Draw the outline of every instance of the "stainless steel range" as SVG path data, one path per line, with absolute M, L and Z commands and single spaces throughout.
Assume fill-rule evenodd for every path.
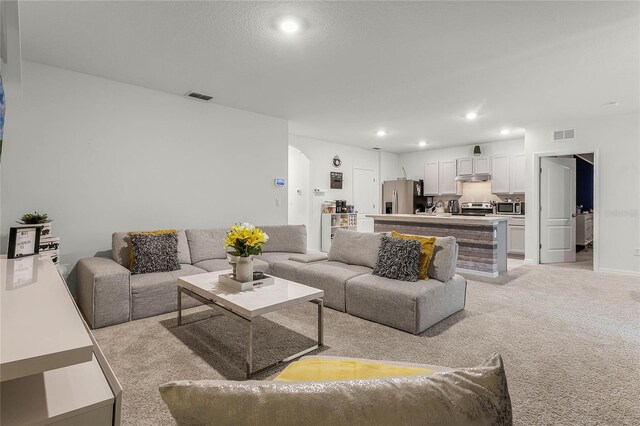
M 457 213 L 460 215 L 467 216 L 485 216 L 493 213 L 493 207 L 492 203 L 488 202 L 465 202 L 461 204 L 461 213 Z

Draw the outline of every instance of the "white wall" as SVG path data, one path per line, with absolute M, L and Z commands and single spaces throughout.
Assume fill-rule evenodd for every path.
M 288 192 L 288 224 L 303 224 L 309 229 L 309 207 L 311 196 L 309 185 L 309 169 L 310 163 L 308 158 L 299 150 L 293 146 L 289 146 L 288 153 L 288 180 L 287 184 Z
M 110 249 L 112 232 L 170 228 L 225 227 L 235 222 L 246 221 L 261 224 L 284 224 L 287 220 L 287 188 L 274 188 L 273 177 L 287 177 L 288 124 L 285 120 L 192 100 L 186 98 L 28 62 L 23 62 L 23 97 L 7 105 L 5 136 L 2 157 L 2 250 L 6 250 L 7 229 L 25 212 L 47 212 L 54 220 L 53 235 L 61 237 L 62 263 L 73 266 L 79 258 Z M 69 283 L 73 289 L 73 275 Z
M 539 256 L 539 213 L 539 180 L 536 172 L 539 168 L 539 156 L 556 153 L 561 154 L 595 152 L 595 183 L 594 242 L 599 257 L 593 261 L 596 270 L 640 274 L 640 256 L 634 256 L 634 250 L 640 248 L 640 115 L 636 113 L 622 115 L 594 118 L 534 128 L 528 128 L 525 135 L 527 212 L 526 219 L 526 261 L 538 264 Z M 562 129 L 576 129 L 576 138 L 570 141 L 554 142 L 552 131 Z
M 289 144 L 301 151 L 309 160 L 309 180 L 310 192 L 315 188 L 328 190 L 324 195 L 311 195 L 310 208 L 310 217 L 308 235 L 308 245 L 310 249 L 319 250 L 321 246 L 321 207 L 323 201 L 341 199 L 353 201 L 353 168 L 360 168 L 374 170 L 374 175 L 378 177 L 378 201 L 381 197 L 380 188 L 380 175 L 397 177 L 396 171 L 392 169 L 397 165 L 397 154 L 383 153 L 374 150 L 370 150 L 294 135 L 289 135 Z M 330 171 L 343 172 L 343 190 L 329 190 L 330 184 Z M 337 154 L 343 162 L 340 168 L 333 167 L 332 160 Z

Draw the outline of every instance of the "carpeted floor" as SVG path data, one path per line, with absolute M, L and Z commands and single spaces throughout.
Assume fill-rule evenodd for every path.
M 428 363 L 446 366 L 474 366 L 496 351 L 504 357 L 516 425 L 638 425 L 640 421 L 640 279 L 550 266 L 521 266 L 494 282 L 469 281 L 466 309 L 416 336 L 325 308 L 325 347 L 322 353 L 329 355 Z M 225 317 L 206 319 L 177 328 L 174 313 L 95 330 L 94 334 L 124 388 L 123 423 L 131 425 L 149 425 L 172 424 L 172 419 L 157 390 L 159 384 L 176 379 L 242 379 L 245 331 L 242 325 Z M 257 323 L 254 348 L 256 368 L 310 345 L 316 331 L 316 305 L 309 304 L 270 314 Z M 195 320 L 210 315 L 210 311 L 195 308 L 186 320 Z M 275 376 L 275 371 L 262 378 Z

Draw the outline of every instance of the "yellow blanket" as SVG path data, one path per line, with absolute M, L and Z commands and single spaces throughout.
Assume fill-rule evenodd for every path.
M 308 358 L 290 364 L 273 380 L 278 381 L 312 381 L 331 380 L 364 379 L 390 377 L 411 376 L 428 373 L 434 371 L 426 368 L 392 365 L 371 361 L 349 360 L 314 358 Z

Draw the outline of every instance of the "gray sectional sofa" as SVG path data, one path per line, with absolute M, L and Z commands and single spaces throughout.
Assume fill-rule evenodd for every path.
M 306 228 L 302 225 L 261 226 L 270 237 L 263 249 L 263 254 L 254 260 L 254 269 L 324 290 L 324 304 L 331 308 L 412 333 L 419 333 L 465 307 L 466 280 L 455 273 L 457 245 L 452 237 L 437 239 L 434 259 L 429 270 L 429 276 L 434 278 L 413 283 L 394 280 L 373 275 L 381 234 L 337 230 L 330 254 L 307 253 Z M 77 293 L 80 307 L 93 329 L 173 311 L 177 308 L 176 278 L 230 268 L 223 246 L 226 229 L 178 231 L 178 253 L 181 269 L 176 271 L 131 275 L 128 267 L 129 241 L 127 232 L 114 233 L 112 240 L 112 258 L 88 257 L 79 261 Z M 199 302 L 184 296 L 183 307 L 197 306 Z

